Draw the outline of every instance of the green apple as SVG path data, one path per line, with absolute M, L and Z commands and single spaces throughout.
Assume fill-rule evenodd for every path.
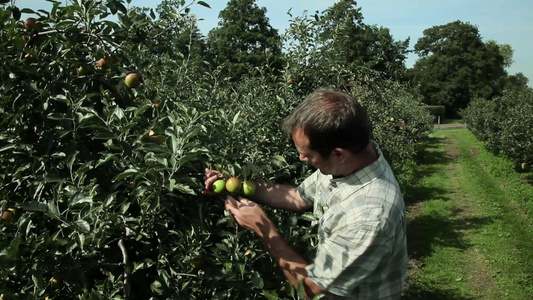
M 244 196 L 252 196 L 255 194 L 256 188 L 256 183 L 253 181 L 245 181 L 244 180 L 242 189 Z
M 226 181 L 226 185 L 225 186 L 227 191 L 231 193 L 238 193 L 240 192 L 242 187 L 242 183 L 239 179 L 235 177 L 231 177 Z
M 218 194 L 224 193 L 226 190 L 226 186 L 225 188 L 226 182 L 226 181 L 222 179 L 219 179 L 215 181 L 212 186 L 213 187 L 213 191 Z
M 52 287 L 52 288 L 56 289 L 60 289 L 62 286 L 62 282 L 59 280 L 53 277 L 50 280 L 50 284 Z
M 139 75 L 135 73 L 129 73 L 125 78 L 125 83 L 128 87 L 133 88 L 135 88 L 139 86 L 141 80 Z
M 86 65 L 83 65 L 79 67 L 78 66 L 77 71 L 78 75 L 85 75 L 89 74 L 91 70 L 90 66 Z

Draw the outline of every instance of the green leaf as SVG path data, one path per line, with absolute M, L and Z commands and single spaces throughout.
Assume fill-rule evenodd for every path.
M 64 179 L 58 176 L 59 175 L 51 174 L 47 174 L 43 176 L 42 181 L 43 182 L 49 182 L 47 183 L 54 182 L 59 182 L 63 180 Z
M 124 179 L 132 176 L 137 173 L 138 173 L 138 171 L 134 169 L 128 169 L 123 172 L 117 175 L 113 180 L 113 182 L 115 182 L 120 181 Z
M 211 8 L 206 2 L 202 1 L 198 1 L 197 4 L 201 5 L 208 8 Z
M 84 220 L 77 220 L 76 222 L 75 220 L 75 225 L 80 229 L 85 232 L 90 232 L 90 226 L 88 222 Z
M 137 109 L 135 113 L 135 117 L 137 117 L 142 114 L 147 110 L 151 108 L 153 106 L 150 104 L 146 104 L 142 106 Z
M 197 135 L 202 132 L 202 129 L 198 127 L 196 127 L 190 129 L 181 136 L 181 138 L 183 142 L 183 144 L 187 143 L 188 140 L 193 137 Z
M 274 291 L 263 290 L 262 293 L 264 297 L 268 300 L 278 300 L 280 299 L 277 293 Z
M 70 206 L 74 206 L 78 204 L 85 203 L 91 203 L 93 202 L 92 197 L 85 192 L 80 192 L 70 198 L 69 203 Z
M 301 216 L 302 219 L 307 221 L 314 222 L 318 221 L 319 219 L 316 215 L 310 212 L 308 212 L 302 215 Z
M 216 247 L 225 252 L 229 252 L 229 251 L 226 245 L 225 245 L 221 243 L 218 243 L 214 245 L 216 246 Z
M 44 212 L 48 210 L 48 207 L 46 203 L 34 201 L 28 201 L 30 202 L 25 202 L 18 205 L 18 207 L 24 210 L 33 211 L 39 211 Z
M 298 281 L 298 285 L 297 292 L 300 297 L 305 299 L 306 298 L 305 295 L 305 289 L 303 281 L 303 279 L 302 279 Z
M 287 161 L 286 160 L 283 156 L 279 155 L 274 155 L 271 160 L 272 163 L 280 167 L 282 167 L 288 165 Z
M 59 211 L 56 205 L 52 202 L 48 202 L 47 207 L 47 211 L 43 212 L 47 215 L 52 218 L 57 219 L 59 220 L 60 218 Z
M 237 121 L 238 123 L 239 118 L 241 115 L 241 111 L 238 111 L 234 116 L 232 122 L 233 125 L 236 125 Z
M 133 273 L 139 270 L 146 269 L 147 269 L 153 266 L 154 264 L 154 262 L 150 259 L 145 259 L 141 262 L 134 262 L 133 265 Z
M 97 164 L 96 167 L 98 167 L 106 163 L 111 160 L 117 160 L 117 158 L 114 154 L 110 154 L 108 153 L 103 157 L 99 159 Z
M 184 194 L 195 195 L 197 195 L 197 193 L 190 187 L 186 185 L 177 183 L 174 187 L 174 189 L 179 191 Z
M 60 113 L 50 113 L 52 114 L 48 114 L 47 118 L 53 120 L 73 120 L 68 115 Z
M 0 152 L 2 152 L 10 150 L 16 148 L 16 145 L 10 145 L 0 148 Z
M 93 139 L 98 140 L 105 140 L 116 139 L 116 137 L 114 133 L 110 132 L 98 132 L 93 138 Z
M 262 289 L 264 286 L 264 282 L 261 276 L 258 272 L 254 271 L 252 273 L 252 284 L 254 288 Z

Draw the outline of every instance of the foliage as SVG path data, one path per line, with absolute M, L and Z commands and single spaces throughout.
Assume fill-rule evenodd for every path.
M 468 108 L 462 111 L 463 118 L 475 136 L 485 143 L 487 148 L 494 153 L 504 155 L 512 159 L 520 169 L 526 169 L 533 164 L 533 142 L 530 137 L 533 136 L 533 90 L 529 88 L 524 88 L 520 90 L 516 89 L 511 89 L 505 90 L 503 95 L 490 100 L 478 98 L 471 102 Z
M 1 41 L 0 98 L 0 206 L 1 212 L 16 210 L 11 221 L 0 222 L 0 293 L 7 299 L 40 299 L 47 297 L 58 299 L 229 299 L 298 298 L 298 291 L 289 285 L 252 233 L 237 228 L 232 218 L 223 215 L 223 202 L 218 198 L 201 196 L 203 171 L 207 166 L 239 178 L 297 184 L 312 171 L 300 162 L 291 141 L 280 133 L 280 123 L 311 89 L 323 86 L 342 89 L 355 95 L 368 107 L 377 139 L 401 178 L 412 170 L 413 145 L 431 129 L 430 120 L 420 108 L 420 100 L 396 83 L 384 80 L 367 68 L 346 69 L 340 65 L 321 64 L 320 52 L 297 43 L 316 40 L 313 23 L 303 17 L 292 25 L 294 41 L 284 69 L 262 62 L 236 80 L 226 73 L 231 63 L 206 63 L 208 50 L 196 27 L 196 19 L 187 13 L 191 5 L 208 5 L 201 1 L 168 1 L 157 9 L 158 17 L 151 9 L 127 8 L 123 0 L 70 2 L 66 7 L 55 1 L 51 11 L 20 10 L 25 14 L 35 14 L 43 29 L 38 33 L 25 30 L 22 21 L 14 18 L 15 6 L 0 6 Z M 311 257 L 315 246 L 314 216 L 309 213 L 301 215 L 273 210 L 267 210 L 288 242 L 307 257 Z M 131 90 L 124 84 L 124 77 L 133 71 L 143 77 L 140 86 Z
M 366 109 L 372 124 L 374 138 L 380 146 L 385 156 L 390 163 L 400 183 L 404 185 L 411 181 L 415 165 L 416 146 L 433 130 L 433 117 L 421 104 L 421 99 L 397 82 L 382 80 L 376 78 L 359 81 L 354 81 L 353 85 L 350 90 L 351 94 L 358 98 Z
M 436 117 L 439 116 L 442 118 L 444 118 L 446 111 L 445 106 L 439 105 L 429 105 L 424 107 L 428 110 L 431 114 L 432 115 Z
M 347 68 L 352 69 L 363 66 L 379 72 L 384 78 L 397 80 L 403 77 L 405 70 L 405 62 L 409 40 L 401 41 L 394 41 L 389 29 L 372 25 L 368 25 L 363 22 L 363 16 L 355 0 L 341 0 L 334 4 L 323 12 L 320 17 L 318 23 L 322 29 L 320 35 L 321 48 L 322 56 L 328 59 L 335 64 L 347 66 Z
M 235 80 L 239 80 L 241 76 L 246 75 L 250 69 L 267 65 L 271 67 L 274 72 L 278 71 L 282 68 L 281 51 L 281 43 L 279 35 L 276 29 L 272 28 L 266 15 L 266 9 L 258 7 L 255 0 L 230 0 L 227 5 L 220 13 L 220 18 L 219 27 L 213 29 L 209 32 L 208 41 L 211 55 L 216 64 L 228 63 L 226 73 Z
M 478 97 L 489 98 L 502 94 L 502 81 L 505 76 L 504 66 L 505 62 L 498 45 L 492 42 L 484 43 L 481 39 L 478 28 L 470 24 L 457 21 L 443 25 L 437 26 L 424 30 L 424 36 L 418 40 L 415 46 L 415 51 L 420 57 L 410 72 L 413 85 L 417 87 L 424 98 L 424 103 L 432 105 L 445 105 L 448 112 L 451 116 L 461 109 L 466 108 L 471 99 Z

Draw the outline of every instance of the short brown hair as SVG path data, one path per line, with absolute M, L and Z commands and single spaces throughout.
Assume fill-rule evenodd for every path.
M 316 151 L 322 156 L 328 158 L 334 148 L 341 148 L 346 149 L 356 154 L 366 148 L 370 140 L 371 133 L 369 121 L 365 110 L 357 100 L 345 93 L 329 89 L 320 89 L 307 96 L 283 122 L 283 131 L 289 135 L 298 130 L 303 130 L 303 133 L 309 138 L 310 144 L 310 149 Z

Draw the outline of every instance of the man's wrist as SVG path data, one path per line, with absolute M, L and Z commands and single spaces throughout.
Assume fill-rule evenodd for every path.
M 271 238 L 276 235 L 277 235 L 277 231 L 274 225 L 269 218 L 265 218 L 263 223 L 258 225 L 258 226 L 255 232 L 262 239 L 267 239 Z

